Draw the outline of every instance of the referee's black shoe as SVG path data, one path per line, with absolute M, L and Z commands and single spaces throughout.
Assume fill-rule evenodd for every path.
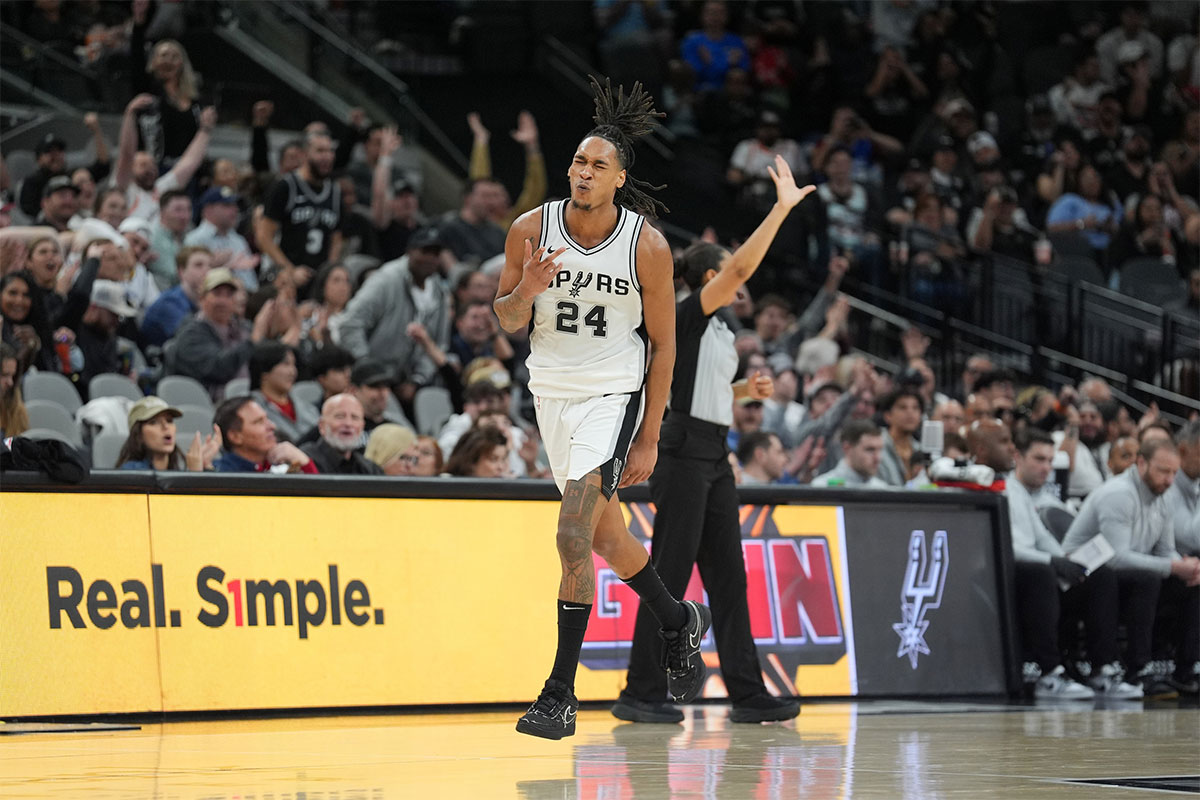
M 800 705 L 797 699 L 776 697 L 768 694 L 762 694 L 753 696 L 742 701 L 733 703 L 731 714 L 731 720 L 735 723 L 756 723 L 782 721 L 794 718 L 800 714 Z
M 678 723 L 683 721 L 684 717 L 683 711 L 673 705 L 663 702 L 644 701 L 630 696 L 622 692 L 611 709 L 613 716 L 624 721 L 644 723 Z
M 571 689 L 563 682 L 548 678 L 539 697 L 519 720 L 516 726 L 517 731 L 526 734 L 556 740 L 573 735 L 576 731 L 576 719 L 579 703 Z
M 695 699 L 702 690 L 707 669 L 700 651 L 702 641 L 712 622 L 711 612 L 708 607 L 693 601 L 683 601 L 688 619 L 682 628 L 674 631 L 659 630 L 663 641 L 663 665 L 667 673 L 668 691 L 676 703 L 688 703 Z

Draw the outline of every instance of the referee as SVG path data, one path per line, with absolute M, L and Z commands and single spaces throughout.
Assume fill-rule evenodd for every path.
M 753 234 L 733 255 L 713 244 L 697 243 L 687 249 L 674 270 L 692 292 L 676 305 L 676 357 L 668 415 L 662 427 L 657 465 L 648 482 L 657 509 L 650 557 L 670 594 L 680 598 L 687 587 L 693 564 L 697 564 L 710 599 L 722 674 L 733 705 L 733 722 L 759 722 L 791 719 L 799 713 L 798 701 L 771 697 L 764 685 L 750 627 L 736 490 L 726 440 L 735 398 L 764 399 L 772 394 L 772 378 L 758 372 L 746 382 L 733 383 L 738 363 L 733 333 L 715 313 L 731 303 L 758 266 L 790 210 L 816 187 L 798 188 L 786 160 L 777 155 L 774 169 L 768 168 L 777 190 L 777 202 Z M 611 712 L 619 719 L 636 722 L 680 722 L 683 711 L 667 703 L 667 688 L 656 634 L 660 625 L 643 603 L 638 613 L 626 685 Z

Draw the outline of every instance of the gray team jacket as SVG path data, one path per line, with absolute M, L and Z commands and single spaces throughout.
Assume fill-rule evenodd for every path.
M 407 335 L 406 328 L 412 322 L 421 322 L 435 342 L 444 350 L 448 348 L 450 333 L 449 292 L 443 279 L 435 275 L 428 279 L 434 282 L 435 311 L 419 314 L 412 296 L 413 285 L 407 255 L 385 264 L 369 277 L 364 285 L 348 304 L 337 330 L 337 343 L 359 359 L 369 357 L 383 361 L 399 371 L 401 377 L 420 385 L 429 384 L 438 371 L 421 346 Z
M 1136 466 L 1132 466 L 1119 475 L 1109 479 L 1088 495 L 1077 517 L 1068 530 L 1062 545 L 1065 552 L 1070 552 L 1084 544 L 1098 533 L 1103 534 L 1116 553 L 1111 562 L 1113 568 L 1149 571 L 1165 577 L 1170 577 L 1171 561 L 1180 558 L 1175 548 L 1173 526 L 1163 497 L 1153 495 L 1140 478 Z

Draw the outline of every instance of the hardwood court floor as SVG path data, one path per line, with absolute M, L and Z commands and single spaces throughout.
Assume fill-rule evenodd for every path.
M 29 798 L 265 800 L 358 800 L 492 798 L 531 800 L 656 800 L 663 798 L 707 798 L 759 800 L 810 798 L 1058 798 L 1074 800 L 1197 796 L 1067 783 L 1063 780 L 1200 775 L 1200 715 L 1194 706 L 1124 704 L 1101 709 L 1084 704 L 1054 708 L 879 702 L 848 704 L 807 704 L 799 720 L 781 725 L 732 725 L 724 706 L 689 707 L 684 725 L 632 725 L 618 722 L 604 710 L 581 711 L 576 736 L 556 743 L 518 735 L 513 729 L 518 712 L 411 714 L 148 724 L 138 730 L 0 735 L 0 798 Z

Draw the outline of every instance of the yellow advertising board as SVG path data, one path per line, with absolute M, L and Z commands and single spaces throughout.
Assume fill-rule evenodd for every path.
M 65 494 L 4 494 L 0 504 L 0 716 L 138 712 L 161 709 L 156 623 L 168 624 L 156 599 L 150 556 L 150 527 L 146 495 Z
M 5 493 L 0 508 L 0 716 L 168 711 L 519 702 L 531 700 L 554 659 L 559 565 L 554 543 L 557 502 L 240 496 Z M 753 625 L 771 687 L 783 693 L 842 695 L 853 693 L 852 643 L 841 510 L 835 507 L 745 507 L 743 533 Z M 580 700 L 612 699 L 622 685 L 637 600 L 598 559 L 598 597 L 576 686 Z M 635 533 L 646 534 L 654 509 L 632 505 L 625 509 Z M 719 674 L 714 670 L 705 696 L 723 695 Z M 705 657 L 717 666 L 710 633 Z M 688 596 L 704 597 L 697 579 Z

